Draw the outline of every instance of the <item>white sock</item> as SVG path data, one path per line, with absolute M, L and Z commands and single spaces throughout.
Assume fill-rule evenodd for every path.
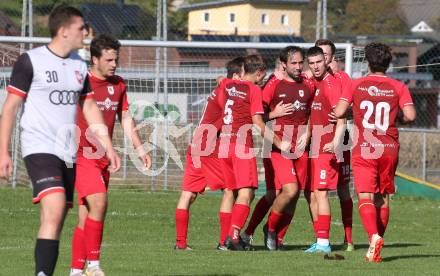
M 90 267 L 100 267 L 100 261 L 98 260 L 94 261 L 87 261 L 87 266 Z
M 317 240 L 317 244 L 321 246 L 328 246 L 329 244 L 329 240 L 327 239 L 318 238 Z
M 72 268 L 70 272 L 70 275 L 74 275 L 80 273 L 82 273 L 83 270 L 81 269 L 76 269 Z

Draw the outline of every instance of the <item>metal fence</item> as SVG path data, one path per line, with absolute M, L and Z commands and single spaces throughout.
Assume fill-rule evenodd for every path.
M 179 41 L 170 42 L 121 40 L 123 47 L 121 51 L 121 67 L 118 73 L 126 80 L 131 112 L 138 123 L 144 122 L 140 131 L 142 138 L 152 147 L 153 170 L 148 173 L 142 172 L 131 154 L 132 149 L 127 146 L 127 142 L 119 126 L 115 126 L 114 141 L 119 150 L 123 160 L 122 170 L 112 176 L 112 187 L 134 188 L 156 190 L 179 190 L 185 162 L 185 152 L 191 137 L 193 127 L 201 117 L 205 99 L 216 85 L 216 78 L 221 75 L 225 75 L 224 65 L 229 59 L 250 53 L 260 53 L 269 60 L 273 60 L 279 50 L 287 45 L 276 43 L 257 44 L 247 43 L 210 43 Z M 405 129 L 401 135 L 402 144 L 399 169 L 408 174 L 428 180 L 440 183 L 439 161 L 440 143 L 440 131 L 417 129 Z M 0 69 L 0 89 L 4 89 L 8 83 L 12 64 L 19 54 L 21 44 L 24 43 L 24 48 L 34 47 L 49 42 L 48 38 L 32 38 L 0 37 L 0 43 L 7 46 L 8 52 L 2 51 L 6 61 Z M 366 68 L 362 48 L 353 47 L 349 44 L 337 44 L 339 58 L 347 71 L 357 75 L 365 74 Z M 14 177 L 10 185 L 28 185 L 29 181 L 20 153 L 17 128 L 12 143 L 12 155 L 14 159 Z M 263 181 L 264 171 L 259 161 L 259 177 Z M 0 102 L 4 100 L 6 93 L 0 93 Z M 297 44 L 303 47 L 310 47 L 312 44 Z M 87 58 L 87 49 L 81 53 Z

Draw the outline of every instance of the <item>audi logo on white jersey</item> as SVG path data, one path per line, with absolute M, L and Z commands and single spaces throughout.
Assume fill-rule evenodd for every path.
M 57 105 L 76 105 L 80 96 L 80 93 L 76 91 L 57 90 L 53 90 L 49 95 L 49 99 L 52 104 Z

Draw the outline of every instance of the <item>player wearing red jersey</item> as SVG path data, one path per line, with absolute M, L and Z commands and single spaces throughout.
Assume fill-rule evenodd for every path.
M 254 197 L 254 189 L 258 187 L 256 160 L 253 149 L 252 125 L 255 125 L 264 137 L 271 139 L 272 137 L 275 145 L 280 148 L 286 149 L 288 147 L 284 142 L 283 147 L 279 137 L 266 129 L 262 117 L 263 112 L 261 90 L 256 84 L 262 81 L 266 72 L 266 65 L 260 56 L 254 55 L 245 57 L 244 72 L 243 80 L 225 80 L 223 89 L 219 92 L 219 103 L 223 107 L 223 126 L 220 136 L 221 138 L 219 151 L 222 159 L 222 166 L 226 184 L 237 193 L 237 198 L 233 207 L 231 219 L 231 225 L 226 243 L 228 247 L 233 250 L 244 250 L 243 246 L 240 242 L 240 231 L 247 219 L 250 210 L 249 206 Z
M 293 217 L 299 193 L 299 189 L 303 190 L 305 189 L 308 171 L 308 152 L 307 147 L 309 143 L 310 135 L 308 123 L 310 108 L 313 98 L 315 90 L 314 85 L 311 81 L 306 79 L 301 75 L 303 67 L 304 59 L 303 53 L 300 47 L 290 46 L 281 51 L 280 59 L 285 67 L 286 77 L 282 80 L 275 79 L 268 84 L 263 93 L 263 103 L 269 106 L 270 110 L 274 110 L 279 101 L 292 103 L 294 108 L 292 114 L 276 118 L 274 127 L 280 126 L 280 129 L 274 130 L 277 135 L 283 137 L 283 141 L 289 142 L 293 150 L 291 156 L 285 157 L 275 148 L 271 153 L 271 162 L 274 168 L 275 180 L 275 187 L 266 187 L 269 189 L 281 190 L 272 205 L 272 210 L 269 216 L 267 224 L 267 236 L 266 245 L 268 249 L 273 250 L 278 249 L 278 243 L 282 244 L 282 239 Z
M 351 157 L 350 150 L 343 151 L 343 160 L 339 167 L 339 172 L 337 192 L 340 202 L 341 212 L 344 229 L 344 242 L 346 251 L 353 251 L 354 247 L 352 237 L 353 202 L 350 193 L 350 165 Z M 341 88 L 343 92 L 350 87 L 351 80 L 347 73 L 339 69 L 335 57 L 336 48 L 333 42 L 327 39 L 320 39 L 315 42 L 315 46 L 319 47 L 323 50 L 326 64 L 328 68 L 328 72 L 341 82 Z M 349 134 L 347 130 L 344 139 L 344 145 L 349 144 Z
M 257 218 L 263 218 L 271 204 L 272 209 L 265 227 L 265 244 L 269 250 L 279 249 L 282 245 L 282 240 L 293 217 L 300 189 L 304 189 L 306 184 L 308 163 L 308 153 L 306 149 L 310 136 L 308 125 L 308 119 L 314 92 L 314 86 L 312 82 L 303 78 L 301 74 L 303 68 L 304 56 L 301 48 L 294 46 L 290 46 L 283 49 L 280 53 L 280 59 L 285 69 L 286 75 L 283 80 L 274 78 L 267 83 L 263 92 L 263 105 L 267 106 L 268 110 L 274 111 L 277 105 L 281 103 L 291 104 L 293 108 L 290 113 L 275 119 L 273 126 L 275 133 L 291 144 L 293 151 L 289 156 L 283 156 L 280 151 L 274 148 L 271 153 L 270 162 L 270 171 L 266 173 L 266 188 L 269 194 L 277 194 L 276 198 L 270 202 L 264 196 L 258 203 L 248 227 L 243 240 L 249 236 L 253 226 Z M 269 206 L 264 209 L 260 206 Z M 268 166 L 265 166 L 266 171 Z
M 98 132 L 98 127 L 104 123 L 101 112 L 93 99 L 85 62 L 77 55 L 76 50 L 83 47 L 83 40 L 87 34 L 87 28 L 84 22 L 82 13 L 76 8 L 59 4 L 48 17 L 48 27 L 51 37 L 50 43 L 30 50 L 19 56 L 13 68 L 9 84 L 6 89 L 8 94 L 3 106 L 0 133 L 0 178 L 8 178 L 12 176 L 12 161 L 8 152 L 12 131 L 18 115 L 20 119 L 20 129 L 21 151 L 27 171 L 33 187 L 33 202 L 40 205 L 39 211 L 40 223 L 35 246 L 35 275 L 53 276 L 59 252 L 60 236 L 68 209 L 72 207 L 76 165 L 74 163 L 76 155 L 75 124 L 78 106 L 81 108 L 88 123 L 92 124 L 91 131 L 96 131 L 97 138 L 106 148 L 105 153 L 110 162 L 109 170 L 116 171 L 120 168 L 120 160 L 114 149 L 110 138 L 107 132 Z M 22 112 L 18 113 L 22 104 Z
M 74 232 L 72 243 L 72 266 L 71 275 L 81 275 L 86 259 L 87 263 L 86 275 L 104 275 L 100 267 L 100 253 L 104 223 L 107 206 L 107 191 L 110 175 L 108 169 L 109 162 L 106 157 L 102 157 L 103 148 L 99 146 L 94 136 L 88 129 L 88 125 L 82 113 L 78 111 L 77 124 L 81 132 L 78 151 L 75 187 L 78 193 L 79 211 L 78 209 L 79 221 Z M 116 116 L 118 116 L 124 131 L 132 142 L 145 168 L 149 169 L 151 162 L 150 156 L 144 150 L 133 120 L 129 112 L 126 91 L 126 86 L 122 78 L 115 74 L 118 60 L 120 44 L 117 40 L 105 35 L 101 35 L 92 40 L 90 48 L 92 66 L 89 73 L 90 85 L 95 92 L 93 96 L 102 112 L 109 135 L 112 137 Z
M 353 150 L 352 164 L 356 191 L 359 198 L 359 214 L 370 241 L 370 246 L 365 257 L 368 262 L 381 262 L 380 252 L 384 243 L 383 238 L 388 222 L 389 214 L 389 195 L 395 193 L 394 178 L 398 161 L 399 143 L 396 122 L 398 116 L 399 108 L 403 111 L 403 121 L 410 122 L 415 120 L 416 114 L 411 96 L 407 87 L 402 83 L 386 76 L 386 72 L 392 59 L 391 49 L 387 45 L 379 43 L 370 43 L 365 48 L 365 54 L 371 73 L 367 76 L 353 81 L 350 89 L 345 91 L 339 101 L 334 114 L 342 119 L 351 103 L 353 111 L 354 125 L 359 135 L 354 137 L 355 143 Z
M 224 87 L 223 83 L 228 79 L 240 79 L 243 75 L 243 69 L 244 57 L 238 57 L 228 62 L 226 66 L 227 70 L 227 78 L 222 78 L 218 86 L 208 98 L 203 115 L 200 122 L 193 135 L 192 143 L 188 148 L 184 173 L 181 196 L 177 205 L 175 216 L 176 224 L 176 242 L 175 249 L 192 250 L 187 244 L 187 238 L 189 219 L 189 211 L 190 207 L 196 200 L 198 193 L 203 193 L 207 185 L 212 190 L 222 189 L 224 193 L 220 207 L 219 215 L 220 223 L 220 234 L 219 243 L 216 249 L 223 250 L 227 250 L 224 244 L 230 226 L 232 207 L 234 200 L 234 196 L 231 189 L 226 188 L 222 173 L 220 160 L 217 158 L 218 152 L 217 134 L 222 124 L 222 107 L 217 104 L 216 99 L 220 90 Z
M 331 248 L 329 242 L 329 234 L 331 218 L 328 192 L 337 188 L 339 165 L 335 153 L 336 147 L 341 144 L 345 128 L 345 119 L 337 119 L 336 126 L 328 121 L 328 115 L 332 110 L 336 104 L 337 100 L 341 93 L 341 84 L 332 75 L 327 72 L 327 67 L 325 63 L 324 54 L 321 48 L 315 46 L 309 49 L 307 53 L 307 61 L 314 77 L 316 90 L 311 109 L 310 123 L 312 127 L 311 158 L 311 190 L 313 190 L 317 205 L 317 215 L 316 226 L 317 242 L 310 247 L 306 252 L 331 252 Z
M 242 233 L 241 237 L 244 243 L 246 243 L 248 247 L 252 245 L 254 231 L 264 218 L 271 207 L 274 200 L 280 190 L 274 190 L 275 182 L 274 169 L 270 158 L 263 157 L 263 163 L 265 175 L 266 189 L 266 193 L 257 203 L 249 221 L 246 230 Z M 284 103 L 283 101 L 279 101 L 271 111 L 268 106 L 263 104 L 263 108 L 265 109 L 265 113 L 262 119 L 266 122 L 273 119 L 287 115 L 291 115 L 294 108 L 293 103 Z M 270 75 L 268 79 L 262 87 L 263 91 L 267 84 L 276 79 L 282 80 L 286 77 L 285 66 L 278 57 L 275 63 L 274 73 Z M 280 249 L 282 245 L 282 239 L 289 226 L 288 225 L 278 232 Z

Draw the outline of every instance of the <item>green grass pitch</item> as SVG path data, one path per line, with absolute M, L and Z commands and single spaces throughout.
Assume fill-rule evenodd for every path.
M 261 227 L 257 228 L 255 239 L 257 251 L 251 252 L 220 252 L 215 250 L 218 238 L 218 208 L 220 199 L 219 195 L 207 195 L 198 198 L 191 211 L 189 234 L 189 243 L 195 250 L 191 252 L 177 252 L 172 249 L 174 244 L 174 211 L 178 197 L 177 193 L 170 193 L 121 190 L 112 190 L 110 194 L 110 204 L 105 230 L 101 261 L 107 275 L 290 275 L 299 274 L 304 275 L 440 275 L 440 202 L 407 198 L 393 198 L 390 223 L 385 238 L 385 246 L 382 251 L 383 263 L 377 264 L 364 262 L 363 257 L 367 248 L 367 241 L 355 207 L 354 218 L 354 239 L 357 249 L 353 252 L 347 253 L 340 250 L 343 234 L 338 203 L 336 199 L 332 199 L 333 216 L 331 230 L 331 241 L 336 253 L 344 255 L 345 261 L 325 261 L 322 255 L 311 255 L 301 252 L 313 242 L 312 229 L 307 212 L 305 200 L 300 199 L 294 220 L 285 239 L 289 250 L 282 252 L 269 252 L 264 250 Z M 31 204 L 31 189 L 22 189 L 0 188 L 0 275 L 33 275 L 33 248 L 38 225 L 38 207 Z M 76 219 L 76 208 L 68 216 L 62 236 L 60 255 L 55 275 L 67 275 L 70 267 L 70 248 L 71 236 Z

